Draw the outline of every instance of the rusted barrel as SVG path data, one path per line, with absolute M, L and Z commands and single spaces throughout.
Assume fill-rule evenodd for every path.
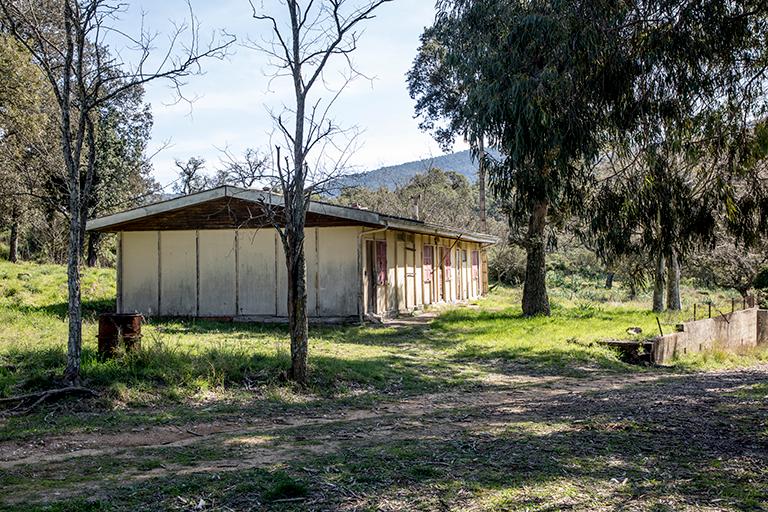
M 110 358 L 115 356 L 119 348 L 121 341 L 126 352 L 131 352 L 140 349 L 141 336 L 141 330 L 143 318 L 141 314 L 136 313 L 134 314 L 104 314 L 99 316 L 98 347 L 98 353 L 101 358 Z

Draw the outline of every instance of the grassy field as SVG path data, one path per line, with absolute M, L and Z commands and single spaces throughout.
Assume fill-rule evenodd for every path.
M 312 385 L 299 390 L 281 378 L 290 357 L 285 327 L 151 319 L 144 329 L 143 351 L 104 363 L 96 359 L 96 315 L 114 308 L 114 271 L 99 268 L 85 272 L 83 288 L 86 308 L 83 372 L 85 384 L 99 392 L 99 398 L 65 400 L 25 414 L 0 415 L 0 481 L 7 510 L 339 510 L 502 510 L 613 509 L 628 501 L 628 510 L 762 510 L 759 494 L 767 490 L 764 457 L 744 450 L 766 441 L 764 368 L 768 353 L 706 354 L 665 369 L 627 365 L 614 352 L 595 343 L 600 339 L 625 338 L 628 327 L 641 327 L 644 337 L 657 334 L 656 316 L 648 312 L 647 295 L 628 302 L 621 288 L 609 290 L 577 277 L 557 279 L 551 293 L 554 314 L 549 318 L 523 319 L 519 309 L 519 289 L 501 289 L 476 304 L 443 311 L 432 324 L 399 327 L 357 326 L 312 329 L 310 352 Z M 65 364 L 66 282 L 61 266 L 0 263 L 0 397 L 55 386 Z M 686 312 L 660 317 L 664 330 L 692 316 L 692 303 L 711 299 L 719 309 L 730 308 L 730 294 L 686 288 Z M 735 470 L 728 456 L 735 449 L 745 462 Z M 685 437 L 698 432 L 704 446 L 690 446 Z M 701 370 L 722 372 L 706 378 L 692 372 Z M 677 460 L 664 454 L 671 449 L 683 454 Z M 713 435 L 730 439 L 718 445 Z M 681 409 L 683 402 L 697 407 Z
M 284 326 L 151 319 L 144 327 L 143 351 L 113 361 L 101 362 L 96 357 L 96 320 L 99 313 L 114 310 L 115 276 L 111 269 L 90 269 L 85 272 L 82 285 L 85 311 L 83 361 L 83 377 L 88 386 L 107 389 L 112 400 L 132 405 L 202 399 L 211 395 L 250 399 L 255 391 L 271 401 L 298 402 L 320 398 L 361 400 L 387 393 L 419 393 L 482 383 L 507 366 L 545 374 L 588 376 L 594 371 L 637 372 L 645 369 L 621 363 L 616 353 L 595 343 L 598 339 L 628 339 L 627 327 L 641 327 L 644 338 L 658 334 L 656 316 L 648 311 L 647 295 L 628 302 L 622 289 L 605 290 L 596 283 L 574 277 L 559 280 L 560 286 L 551 290 L 553 315 L 547 318 L 522 318 L 519 306 L 519 290 L 503 288 L 475 304 L 443 311 L 431 325 L 400 328 L 375 326 L 319 327 L 312 330 L 310 352 L 313 385 L 299 394 L 280 377 L 289 363 L 289 345 Z M 0 396 L 53 386 L 65 365 L 66 313 L 66 278 L 63 266 L 28 263 L 15 265 L 0 261 Z M 679 367 L 693 369 L 745 366 L 763 359 L 764 354 L 757 352 L 743 355 L 707 354 L 678 362 Z M 692 301 L 701 299 L 701 293 L 687 287 L 686 310 L 679 314 L 662 314 L 662 327 L 669 332 L 680 320 L 692 318 Z M 730 294 L 707 292 L 718 308 L 730 307 Z

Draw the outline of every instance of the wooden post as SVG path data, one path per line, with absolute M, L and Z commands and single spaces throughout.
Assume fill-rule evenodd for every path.
M 735 312 L 735 300 L 733 297 L 731 300 L 732 309 L 732 313 Z
M 708 304 L 708 317 L 710 318 L 713 316 L 711 315 L 712 309 L 712 304 L 710 301 Z
M 698 304 L 694 303 L 693 308 L 693 320 L 696 321 L 697 317 L 697 305 Z

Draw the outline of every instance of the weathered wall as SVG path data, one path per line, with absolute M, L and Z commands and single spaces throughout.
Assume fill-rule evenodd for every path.
M 149 315 L 262 318 L 287 316 L 287 274 L 282 244 L 276 232 L 270 229 L 148 232 L 126 232 L 122 234 L 120 249 L 119 292 L 119 309 L 125 312 L 138 311 Z M 472 278 L 471 253 L 482 248 L 478 244 L 390 230 L 363 236 L 364 240 L 387 241 L 387 284 L 379 289 L 381 312 L 390 315 L 409 312 L 435 302 L 441 294 L 445 303 L 476 298 L 481 295 L 481 283 Z M 367 301 L 363 302 L 364 311 L 359 311 L 362 276 L 359 263 L 365 264 L 367 256 L 360 246 L 361 227 L 327 227 L 307 229 L 305 243 L 307 274 L 308 312 L 311 317 L 351 318 L 367 312 Z M 425 244 L 434 247 L 434 277 L 432 283 L 424 282 L 423 253 Z M 444 254 L 450 251 L 451 265 L 442 284 L 442 293 L 437 292 L 441 247 Z
M 287 270 L 281 241 L 273 229 L 254 230 L 215 230 L 147 232 L 126 232 L 121 234 L 119 283 L 121 312 L 137 311 L 149 315 L 219 317 L 245 317 L 262 318 L 287 316 Z M 358 265 L 358 234 L 362 228 L 352 227 L 309 228 L 306 233 L 305 250 L 307 269 L 308 312 L 311 317 L 354 317 L 358 315 L 358 300 L 361 280 Z
M 473 250 L 482 255 L 482 248 L 480 244 L 438 237 L 389 230 L 385 232 L 374 232 L 364 236 L 364 240 L 377 241 L 387 241 L 387 284 L 383 287 L 379 287 L 378 292 L 381 297 L 379 314 L 394 315 L 398 313 L 406 313 L 437 302 L 452 303 L 478 298 L 482 295 L 483 285 L 482 281 L 483 269 L 478 266 L 478 279 L 473 279 L 472 274 L 471 257 Z M 433 282 L 425 282 L 426 276 L 424 269 L 424 245 L 432 246 L 434 250 L 433 273 Z M 449 269 L 442 269 L 441 250 L 443 255 L 451 253 L 451 265 Z M 365 312 L 369 314 L 367 297 L 368 291 L 367 285 L 364 290 L 364 300 Z M 368 255 L 366 250 L 362 256 L 364 268 L 366 268 Z M 445 279 L 441 279 L 440 272 Z
M 261 229 L 259 230 L 241 230 L 238 236 L 238 267 L 239 315 L 250 316 L 276 316 L 275 259 L 275 232 L 271 229 Z
M 318 231 L 319 283 L 319 316 L 355 316 L 359 314 L 358 305 L 360 283 L 358 267 L 358 240 L 359 228 L 353 227 L 339 227 L 337 228 L 323 228 Z
M 768 310 L 757 310 L 757 345 L 763 345 L 768 344 Z
M 749 309 L 708 319 L 685 323 L 683 332 L 673 333 L 660 337 L 654 342 L 653 357 L 656 364 L 666 364 L 675 358 L 715 349 L 731 351 L 735 352 L 755 347 L 758 345 L 768 343 L 768 333 L 765 329 L 768 325 L 768 311 L 755 309 Z
M 121 289 L 121 313 L 138 312 L 148 315 L 158 315 L 158 300 L 159 296 L 158 283 L 158 266 L 159 262 L 158 253 L 158 232 L 127 232 L 122 235 L 121 268 L 120 274 L 123 282 Z
M 197 235 L 195 231 L 171 231 L 160 233 L 160 284 L 161 288 L 160 297 L 160 315 L 171 316 L 195 316 L 197 308 L 197 257 L 196 253 Z

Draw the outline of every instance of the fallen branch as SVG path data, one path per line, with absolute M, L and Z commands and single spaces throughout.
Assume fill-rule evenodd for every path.
M 28 412 L 50 399 L 72 394 L 87 394 L 93 396 L 98 396 L 98 393 L 88 388 L 74 386 L 70 387 L 62 388 L 4 398 L 0 398 L 0 404 L 6 404 L 19 403 L 12 410 L 18 409 L 26 402 L 34 402 L 22 412 Z

